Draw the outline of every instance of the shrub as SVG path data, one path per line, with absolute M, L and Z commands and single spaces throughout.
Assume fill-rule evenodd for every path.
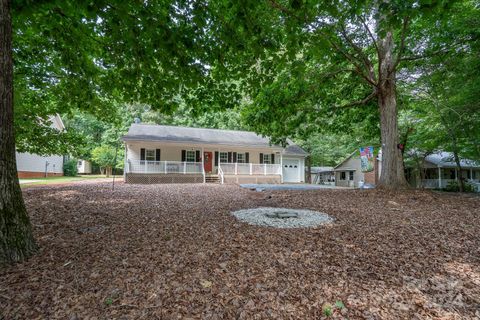
M 444 189 L 445 191 L 454 192 L 459 192 L 459 186 L 457 181 L 450 181 L 446 187 Z M 467 182 L 465 182 L 464 185 L 464 191 L 467 192 L 474 192 L 475 190 L 474 186 L 471 184 Z
M 63 166 L 63 170 L 64 176 L 77 176 L 78 171 L 77 166 L 77 160 L 73 159 L 69 159 L 71 160 L 66 161 Z

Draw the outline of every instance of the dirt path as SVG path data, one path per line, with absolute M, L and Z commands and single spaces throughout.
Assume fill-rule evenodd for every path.
M 321 309 L 341 301 L 345 308 L 332 306 L 333 318 L 364 319 L 411 319 L 418 318 L 473 319 L 480 316 L 480 198 L 425 192 L 406 192 L 394 195 L 372 190 L 329 190 L 256 192 L 230 185 L 134 185 L 118 184 L 116 191 L 111 192 L 111 184 L 83 182 L 69 185 L 27 188 L 24 193 L 40 249 L 39 253 L 28 261 L 0 272 L 0 319 L 51 319 L 321 319 L 325 313 Z M 243 224 L 228 214 L 232 210 L 258 206 L 277 206 L 312 209 L 325 212 L 337 219 L 332 226 L 313 229 L 274 229 Z

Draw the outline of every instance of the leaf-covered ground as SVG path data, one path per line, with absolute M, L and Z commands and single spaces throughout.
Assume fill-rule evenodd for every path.
M 332 318 L 367 319 L 412 319 L 416 318 L 473 319 L 480 317 L 480 197 L 413 191 L 395 195 L 373 190 L 330 190 L 255 192 L 232 185 L 119 185 L 113 193 L 108 184 L 78 184 L 28 188 L 24 193 L 40 249 L 38 254 L 26 262 L 0 271 L 0 319 L 61 319 L 320 319 L 332 312 Z M 312 209 L 325 212 L 337 219 L 333 225 L 309 229 L 277 229 L 253 226 L 241 223 L 228 213 L 232 210 L 257 206 L 277 206 Z

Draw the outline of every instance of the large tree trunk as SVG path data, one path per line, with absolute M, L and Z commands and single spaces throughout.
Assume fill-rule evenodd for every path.
M 0 264 L 7 264 L 23 260 L 32 254 L 37 248 L 32 233 L 30 221 L 26 210 L 17 176 L 14 136 L 13 118 L 13 72 L 12 49 L 12 27 L 9 0 L 0 0 Z
M 379 80 L 377 89 L 378 103 L 380 114 L 382 162 L 381 174 L 378 187 L 389 189 L 400 189 L 409 188 L 405 176 L 402 153 L 398 146 L 399 145 L 397 103 L 396 98 L 395 63 L 393 55 L 393 49 L 394 45 L 392 32 L 388 31 L 382 40 L 379 47 L 380 62 L 379 71 Z

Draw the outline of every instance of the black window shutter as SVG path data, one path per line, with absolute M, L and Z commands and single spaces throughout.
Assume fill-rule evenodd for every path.
M 160 161 L 160 149 L 156 149 L 156 161 Z
M 260 164 L 263 164 L 263 153 L 260 153 L 259 158 L 260 158 L 259 161 Z
M 232 162 L 232 152 L 228 152 L 228 161 L 227 159 L 228 163 L 230 163 Z
M 201 162 L 200 155 L 200 150 L 196 150 L 196 162 Z
M 219 152 L 217 151 L 215 151 L 215 166 L 218 166 L 219 158 Z
M 233 152 L 233 162 L 236 163 L 237 161 L 237 152 Z
M 140 153 L 140 160 L 145 160 L 145 148 L 141 148 Z
M 186 150 L 182 150 L 181 153 L 181 161 L 184 162 L 186 161 Z
M 271 154 L 271 163 L 274 164 L 275 162 L 275 154 Z
M 248 163 L 249 163 L 249 154 L 247 151 L 245 154 L 245 162 Z

